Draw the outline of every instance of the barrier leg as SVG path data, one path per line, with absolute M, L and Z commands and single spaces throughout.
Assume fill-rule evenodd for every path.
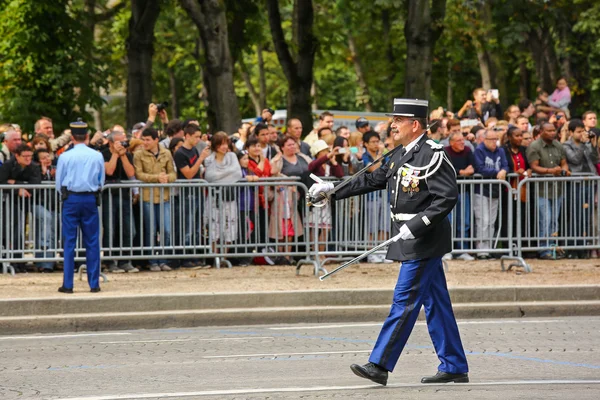
M 79 280 L 82 281 L 83 279 L 83 273 L 87 271 L 86 265 L 84 264 L 82 264 L 78 269 Z M 100 276 L 102 279 L 103 283 L 109 282 L 108 281 L 108 279 L 106 275 L 102 272 L 100 272 Z
M 525 273 L 529 273 L 533 271 L 532 270 L 530 266 L 525 261 L 522 257 L 512 256 L 502 256 L 501 259 L 501 267 L 503 272 L 506 271 L 510 271 L 513 267 L 517 267 L 524 268 Z M 505 268 L 505 261 L 507 260 L 517 261 L 515 262 L 511 262 L 508 266 L 508 268 Z

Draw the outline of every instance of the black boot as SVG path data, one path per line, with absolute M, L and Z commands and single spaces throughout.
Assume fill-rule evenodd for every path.
M 469 383 L 468 373 L 463 373 L 455 374 L 438 371 L 435 376 L 426 377 L 422 378 L 421 383 L 425 384 L 434 383 L 448 383 L 452 382 L 457 383 Z
M 352 364 L 350 368 L 356 375 L 370 380 L 384 386 L 387 384 L 388 375 L 388 371 L 382 368 L 376 364 L 369 362 L 363 366 L 356 364 Z

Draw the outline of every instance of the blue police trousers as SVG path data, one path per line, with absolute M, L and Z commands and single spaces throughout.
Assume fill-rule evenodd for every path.
M 64 254 L 64 270 L 63 287 L 68 288 L 73 288 L 75 250 L 77 241 L 78 227 L 82 232 L 83 244 L 86 250 L 86 265 L 88 281 L 90 288 L 99 288 L 100 264 L 100 245 L 99 238 L 100 234 L 99 219 L 99 214 L 94 194 L 70 194 L 63 204 L 62 217 L 63 240 Z
M 370 357 L 369 361 L 376 364 L 389 371 L 393 370 L 410 335 L 418 316 L 421 306 L 424 304 L 428 330 L 438 357 L 441 363 L 437 370 L 449 373 L 468 373 L 468 367 L 466 358 L 453 312 L 442 264 L 441 257 L 412 260 L 402 262 L 398 280 L 394 293 L 394 297 L 390 313 L 383 325 L 382 329 Z

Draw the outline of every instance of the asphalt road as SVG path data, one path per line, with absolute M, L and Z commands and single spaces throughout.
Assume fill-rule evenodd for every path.
M 350 363 L 365 363 L 380 328 L 380 324 L 362 324 L 216 327 L 210 328 L 127 331 L 28 336 L 0 336 L 0 399 L 74 399 L 97 400 L 177 398 L 224 399 L 421 399 L 600 399 L 600 318 L 554 318 L 547 319 L 459 321 L 459 325 L 470 364 L 471 383 L 427 386 L 419 383 L 422 376 L 435 373 L 438 363 L 424 323 L 417 323 L 408 345 L 386 387 L 377 386 L 352 374 L 349 368 Z

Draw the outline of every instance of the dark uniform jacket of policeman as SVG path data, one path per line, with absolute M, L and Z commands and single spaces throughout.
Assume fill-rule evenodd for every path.
M 386 259 L 401 261 L 424 258 L 440 257 L 452 251 L 451 226 L 447 216 L 456 204 L 458 193 L 455 170 L 448 162 L 443 161 L 439 169 L 432 176 L 418 181 L 412 180 L 407 188 L 397 181 L 403 179 L 400 169 L 404 167 L 407 174 L 410 170 L 405 164 L 417 167 L 429 165 L 436 152 L 443 152 L 443 147 L 428 140 L 425 132 L 415 146 L 404 155 L 402 150 L 397 152 L 381 167 L 369 174 L 362 175 L 335 193 L 336 200 L 377 190 L 388 188 L 392 218 L 392 236 L 398 234 L 400 228 L 405 222 L 416 239 L 405 240 L 401 239 L 389 246 Z M 416 214 L 416 216 L 406 221 L 393 217 L 399 214 Z M 425 171 L 420 171 L 420 175 L 424 176 Z

